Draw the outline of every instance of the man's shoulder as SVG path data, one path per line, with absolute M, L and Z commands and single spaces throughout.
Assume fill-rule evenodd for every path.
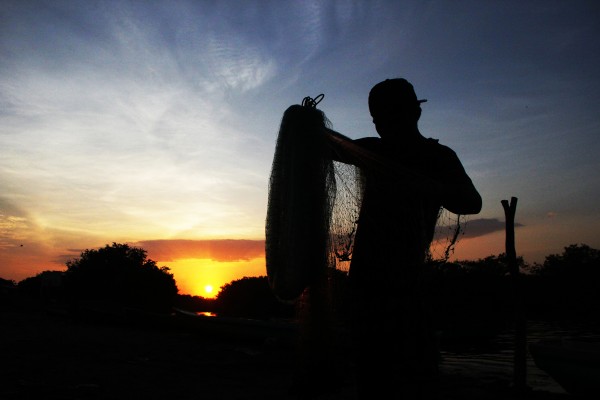
M 435 159 L 442 160 L 455 159 L 457 156 L 453 149 L 443 144 L 439 143 L 439 139 L 426 138 L 422 141 L 420 146 L 416 146 L 413 150 L 413 154 L 420 154 L 426 157 L 431 157 Z M 384 141 L 379 137 L 361 137 L 352 141 L 354 143 L 365 149 L 377 152 L 387 152 L 391 150 L 386 147 Z
M 439 139 L 428 138 L 424 141 L 428 151 L 434 152 L 440 156 L 454 157 L 456 154 L 454 150 L 447 146 L 443 144 L 439 143 Z

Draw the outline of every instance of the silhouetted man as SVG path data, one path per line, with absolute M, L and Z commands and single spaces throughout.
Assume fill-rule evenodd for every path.
M 424 295 L 423 268 L 427 251 L 432 241 L 439 212 L 442 207 L 456 214 L 475 214 L 480 212 L 482 205 L 481 198 L 454 151 L 432 139 L 423 137 L 418 128 L 422 100 L 418 100 L 412 85 L 404 79 L 389 79 L 374 85 L 369 95 L 369 109 L 379 137 L 367 137 L 354 140 L 355 148 L 364 150 L 366 157 L 356 157 L 357 150 L 350 154 L 334 143 L 334 158 L 360 166 L 365 178 L 364 192 L 349 274 L 351 289 L 353 326 L 356 356 L 358 393 L 361 399 L 399 398 L 408 399 L 437 397 L 437 351 Z

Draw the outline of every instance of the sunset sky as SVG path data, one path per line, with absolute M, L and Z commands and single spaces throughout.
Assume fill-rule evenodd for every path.
M 454 148 L 483 197 L 483 212 L 470 218 L 453 258 L 474 259 L 504 252 L 504 213 L 500 200 L 518 197 L 516 251 L 529 263 L 540 262 L 571 244 L 581 243 L 600 249 L 600 2 L 592 1 L 143 1 L 5 1 L 0 1 L 0 277 L 18 281 L 46 270 L 65 269 L 65 261 L 79 256 L 82 251 L 118 242 L 146 248 L 149 258 L 171 268 L 181 293 L 211 296 L 203 288 L 209 284 L 215 288 L 241 277 L 265 275 L 264 232 L 269 176 L 279 122 L 286 108 L 307 96 L 326 95 L 319 106 L 331 121 L 334 129 L 352 138 L 376 135 L 366 106 L 370 87 L 385 78 L 404 77 L 413 83 L 419 98 L 427 98 L 419 126 L 423 134 Z

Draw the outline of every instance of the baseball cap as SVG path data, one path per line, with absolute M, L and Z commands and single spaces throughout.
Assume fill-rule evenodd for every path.
M 373 86 L 369 94 L 368 102 L 371 115 L 374 119 L 396 112 L 399 106 L 401 108 L 417 105 L 427 101 L 426 99 L 419 100 L 416 95 L 413 85 L 404 78 L 395 78 L 393 79 L 387 79 Z

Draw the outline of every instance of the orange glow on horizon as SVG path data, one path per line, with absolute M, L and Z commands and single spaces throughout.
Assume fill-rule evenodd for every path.
M 207 298 L 215 298 L 218 294 L 223 286 L 237 280 L 247 277 L 266 276 L 265 257 L 254 258 L 256 259 L 236 261 L 216 261 L 208 259 L 197 259 L 195 258 L 183 259 L 167 262 L 156 261 L 158 265 L 164 265 L 170 268 L 170 271 L 173 275 L 180 293 Z

